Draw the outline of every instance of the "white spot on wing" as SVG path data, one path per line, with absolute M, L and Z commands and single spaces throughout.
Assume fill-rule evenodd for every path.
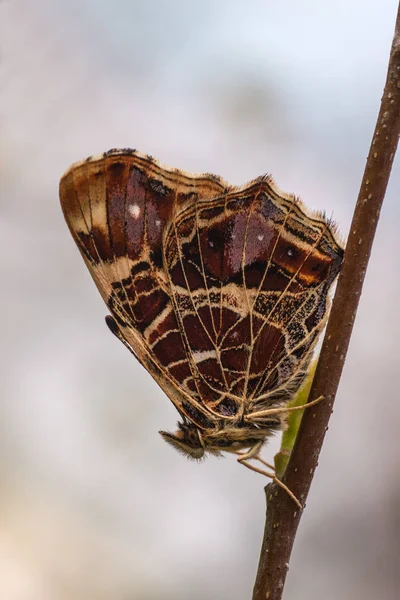
M 161 220 L 157 219 L 155 222 L 156 226 L 159 227 L 160 227 L 161 223 Z
M 264 235 L 258 235 L 257 238 L 260 242 L 261 241 L 264 239 Z
M 141 211 L 141 210 L 138 204 L 131 204 L 128 209 L 128 210 L 130 214 L 133 218 L 138 219 L 140 215 Z
M 209 351 L 204 351 L 194 352 L 193 355 L 194 360 L 196 364 L 197 364 L 211 358 L 217 359 L 217 355 L 215 350 L 207 350 Z

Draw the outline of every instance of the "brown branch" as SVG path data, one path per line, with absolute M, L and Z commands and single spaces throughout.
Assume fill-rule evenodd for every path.
M 400 131 L 400 9 L 399 5 L 383 97 L 352 222 L 344 260 L 319 360 L 309 398 L 311 400 L 323 395 L 325 399 L 316 406 L 305 411 L 299 431 L 283 480 L 301 502 L 305 503 L 317 464 L 344 364 L 381 208 L 389 179 Z M 258 570 L 252 600 L 281 600 L 292 548 L 302 513 L 287 494 L 274 483 L 266 487 L 267 504 L 268 508 Z

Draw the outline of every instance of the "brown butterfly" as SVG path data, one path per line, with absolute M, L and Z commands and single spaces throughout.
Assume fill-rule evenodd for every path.
M 175 433 L 160 432 L 166 441 L 192 458 L 199 459 L 206 453 L 234 452 L 245 465 L 250 458 L 256 458 L 264 441 L 284 425 L 287 402 L 292 399 L 304 380 L 316 341 L 325 323 L 329 307 L 328 293 L 340 269 L 343 252 L 334 224 L 321 213 L 309 212 L 299 200 L 280 191 L 269 176 L 263 176 L 241 187 L 234 187 L 215 175 L 195 175 L 162 166 L 151 157 L 127 149 L 113 150 L 73 165 L 60 180 L 60 197 L 65 219 L 98 288 L 112 315 L 106 318 L 109 327 L 154 378 L 176 407 L 182 419 Z

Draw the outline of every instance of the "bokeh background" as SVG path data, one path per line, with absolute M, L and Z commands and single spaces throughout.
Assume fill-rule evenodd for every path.
M 397 6 L 396 0 L 284 0 L 166 0 L 4 0 L 0 2 L 0 233 L 1 254 L 0 553 L 0 597 L 5 600 L 242 600 L 251 596 L 264 522 L 264 480 L 227 458 L 193 465 L 160 440 L 157 430 L 174 428 L 177 416 L 164 394 L 104 325 L 106 310 L 65 225 L 58 201 L 58 179 L 72 162 L 114 147 L 135 147 L 169 165 L 196 172 L 216 172 L 236 185 L 269 171 L 283 190 L 301 195 L 309 207 L 326 209 L 347 233 L 381 97 Z M 334 413 L 293 554 L 286 590 L 285 600 L 398 599 L 400 586 L 399 541 L 400 536 L 399 369 L 399 212 L 400 168 L 396 160 Z M 278 447 L 277 439 L 265 452 L 270 459 Z

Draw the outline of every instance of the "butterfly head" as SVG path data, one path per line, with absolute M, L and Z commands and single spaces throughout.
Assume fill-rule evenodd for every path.
M 202 459 L 206 448 L 202 434 L 199 428 L 194 424 L 185 420 L 184 422 L 178 422 L 178 429 L 175 433 L 171 433 L 163 431 L 159 432 L 166 441 L 184 455 L 196 460 Z

